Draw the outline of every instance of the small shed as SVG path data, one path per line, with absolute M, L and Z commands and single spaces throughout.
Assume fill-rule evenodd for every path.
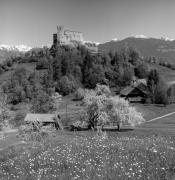
M 43 123 L 41 124 L 43 125 L 47 125 L 52 124 L 56 127 L 62 129 L 63 129 L 63 127 L 57 115 L 56 117 L 56 114 L 40 114 L 28 113 L 25 118 L 24 121 L 28 123 L 37 122 Z
M 137 83 L 139 84 L 133 85 L 127 86 L 127 87 L 120 91 L 120 96 L 123 97 L 131 102 L 142 102 L 148 95 L 148 90 L 146 85 L 142 83 Z

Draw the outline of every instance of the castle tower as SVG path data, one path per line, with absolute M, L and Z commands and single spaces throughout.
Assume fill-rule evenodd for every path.
M 56 45 L 58 41 L 57 38 L 57 34 L 53 34 L 53 44 Z
M 68 45 L 68 46 L 72 47 L 76 47 L 80 44 L 85 46 L 88 50 L 89 51 L 93 53 L 97 53 L 98 51 L 98 47 L 95 43 L 89 42 L 84 42 L 83 35 L 83 33 L 81 32 L 71 30 L 63 28 L 65 27 L 63 26 L 57 26 L 57 33 L 55 34 L 53 34 L 53 45 L 60 46 Z
M 64 26 L 57 26 L 57 41 L 59 44 L 63 44 L 62 43 L 64 40 Z

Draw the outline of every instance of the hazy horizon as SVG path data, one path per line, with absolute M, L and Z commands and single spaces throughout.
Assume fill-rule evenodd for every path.
M 175 11 L 174 12 L 175 5 L 175 1 L 171 0 L 127 0 L 88 0 L 90 1 L 82 0 L 49 0 L 51 1 L 43 0 L 1 0 L 0 5 L 0 20 L 1 24 L 0 33 L 0 44 L 16 45 L 23 44 L 34 47 L 34 46 L 38 46 L 52 44 L 52 34 L 56 32 L 56 25 L 63 25 L 68 29 L 77 30 L 83 32 L 84 36 L 84 40 L 98 42 L 105 42 L 115 38 L 119 39 L 123 39 L 130 36 L 143 35 L 156 38 L 167 37 L 175 39 L 175 27 L 174 23 Z

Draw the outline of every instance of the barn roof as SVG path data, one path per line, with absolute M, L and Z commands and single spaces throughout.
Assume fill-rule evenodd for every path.
M 136 87 L 128 86 L 127 87 L 120 91 L 120 94 L 125 96 L 129 94 L 131 91 L 132 93 L 132 90 Z
M 31 122 L 37 121 L 40 122 L 55 122 L 54 117 L 55 119 L 55 114 L 36 114 L 28 113 L 25 118 L 24 121 Z
M 137 85 L 133 86 L 128 86 L 122 90 L 120 91 L 120 95 L 126 96 L 130 94 L 134 89 L 138 89 L 140 91 L 144 94 L 148 94 L 147 86 L 146 85 L 142 83 L 138 83 Z

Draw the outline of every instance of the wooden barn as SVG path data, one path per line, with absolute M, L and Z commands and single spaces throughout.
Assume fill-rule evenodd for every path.
M 120 91 L 120 96 L 125 98 L 126 99 L 130 102 L 143 102 L 144 99 L 148 96 L 148 92 L 147 87 L 146 85 L 142 83 L 139 83 L 135 85 L 127 86 L 127 87 Z
M 52 124 L 54 126 L 58 129 L 59 127 L 59 129 L 63 129 L 62 122 L 61 124 L 60 120 L 56 114 L 38 114 L 28 113 L 25 118 L 24 121 L 27 123 L 31 123 L 38 122 L 42 123 L 43 126 Z

